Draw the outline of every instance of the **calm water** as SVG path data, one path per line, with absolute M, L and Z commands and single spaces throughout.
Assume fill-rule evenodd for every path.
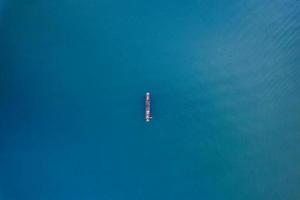
M 250 0 L 246 1 L 228 0 L 171 1 L 71 0 L 32 1 L 1 0 L 0 8 L 0 199 L 7 200 L 97 200 L 142 200 L 167 199 L 266 200 L 295 200 L 300 198 L 300 3 L 296 0 Z M 153 121 L 149 124 L 144 123 L 144 95 L 147 90 L 152 92 Z

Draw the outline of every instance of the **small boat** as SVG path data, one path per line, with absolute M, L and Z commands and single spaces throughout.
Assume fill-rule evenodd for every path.
M 148 92 L 146 92 L 145 107 L 145 118 L 146 122 L 150 122 L 150 121 L 152 117 L 151 118 L 150 103 L 150 93 Z

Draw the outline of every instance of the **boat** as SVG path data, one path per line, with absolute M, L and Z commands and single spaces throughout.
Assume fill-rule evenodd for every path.
M 150 122 L 150 121 L 152 117 L 151 117 L 150 102 L 150 92 L 146 92 L 145 107 L 145 120 L 146 122 Z

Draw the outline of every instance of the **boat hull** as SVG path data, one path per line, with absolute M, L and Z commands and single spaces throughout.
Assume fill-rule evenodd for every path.
M 150 107 L 151 109 L 150 93 L 148 92 L 146 93 L 145 106 L 145 120 L 146 122 L 150 122 L 151 118 L 152 118 L 151 116 L 151 112 Z

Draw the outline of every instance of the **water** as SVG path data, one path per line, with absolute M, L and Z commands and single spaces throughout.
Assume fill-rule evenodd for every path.
M 300 170 L 300 92 L 299 43 L 300 39 L 299 24 L 300 6 L 298 1 L 293 0 L 203 1 L 176 2 L 172 1 L 74 1 L 31 1 L 1 0 L 0 5 L 0 93 L 0 199 L 38 200 L 43 199 L 128 199 L 133 200 L 150 199 L 280 199 L 289 200 L 300 199 Z M 147 125 L 144 121 L 144 93 L 151 90 L 153 121 Z

